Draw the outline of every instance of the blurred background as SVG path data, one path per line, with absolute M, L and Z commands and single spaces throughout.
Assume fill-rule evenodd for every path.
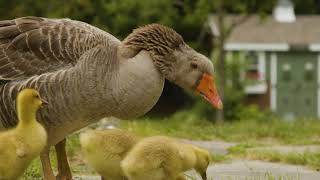
M 187 92 L 166 81 L 164 92 L 155 107 L 144 117 L 132 121 L 120 122 L 115 119 L 103 121 L 107 126 L 111 124 L 125 128 L 144 135 L 164 134 L 186 139 L 231 142 L 235 145 L 225 153 L 214 158 L 217 163 L 235 156 L 244 158 L 259 159 L 305 165 L 314 168 L 320 168 L 320 151 L 313 153 L 305 153 L 300 156 L 295 154 L 253 153 L 246 153 L 248 149 L 259 147 L 272 146 L 320 145 L 320 124 L 318 120 L 320 116 L 320 0 L 94 0 L 70 0 L 66 1 L 48 0 L 43 1 L 25 0 L 0 0 L 0 20 L 9 19 L 24 16 L 40 16 L 54 18 L 69 18 L 86 22 L 102 29 L 123 40 L 133 29 L 146 24 L 159 23 L 171 27 L 181 34 L 187 43 L 198 51 L 211 58 L 215 65 L 216 77 L 220 93 L 224 102 L 224 111 L 216 111 L 211 106 L 191 92 Z M 74 165 L 73 171 L 82 172 L 83 168 L 78 156 L 79 145 L 77 139 L 71 137 L 68 143 L 68 152 Z M 26 179 L 38 176 L 37 164 L 29 169 Z
M 164 93 L 157 105 L 148 115 L 153 116 L 167 117 L 182 109 L 193 109 L 200 116 L 212 122 L 227 120 L 235 120 L 241 118 L 238 113 L 243 111 L 243 106 L 251 104 L 255 105 L 261 110 L 272 111 L 289 119 L 296 117 L 320 117 L 320 101 L 315 98 L 318 94 L 318 84 L 317 69 L 320 38 L 318 34 L 320 30 L 320 16 L 316 16 L 320 11 L 320 0 L 267 0 L 263 1 L 255 0 L 162 0 L 158 1 L 142 0 L 98 0 L 94 1 L 84 0 L 57 1 L 53 0 L 40 1 L 26 0 L 22 1 L 16 0 L 8 1 L 0 0 L 0 19 L 8 19 L 23 16 L 39 16 L 55 18 L 69 18 L 86 22 L 109 32 L 121 40 L 125 37 L 135 28 L 150 23 L 160 23 L 171 27 L 181 34 L 189 45 L 211 58 L 216 65 L 216 74 L 221 95 L 224 101 L 225 108 L 224 112 L 216 112 L 204 102 L 179 88 L 167 82 L 165 88 Z M 298 103 L 301 107 L 297 108 Z

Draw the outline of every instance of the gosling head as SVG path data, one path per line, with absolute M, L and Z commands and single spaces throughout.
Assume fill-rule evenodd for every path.
M 21 106 L 24 106 L 30 108 L 28 109 L 32 109 L 36 110 L 39 109 L 42 105 L 47 104 L 47 102 L 40 98 L 40 95 L 38 91 L 34 89 L 22 89 L 24 90 L 20 91 L 17 97 L 18 109 L 20 105 Z
M 131 58 L 138 54 L 141 50 L 145 50 L 149 52 L 155 64 L 168 80 L 187 90 L 193 91 L 200 95 L 211 104 L 218 109 L 222 109 L 223 105 L 219 96 L 217 90 L 214 80 L 214 70 L 212 62 L 205 56 L 197 52 L 186 44 L 181 36 L 177 32 L 170 28 L 159 24 L 151 24 L 134 30 L 122 43 L 119 47 L 118 51 L 118 55 L 124 58 Z
M 207 179 L 207 175 L 206 172 L 208 167 L 210 163 L 210 153 L 206 150 L 197 147 L 193 147 L 194 151 L 196 155 L 197 159 L 194 169 L 200 174 L 203 180 L 205 180 Z

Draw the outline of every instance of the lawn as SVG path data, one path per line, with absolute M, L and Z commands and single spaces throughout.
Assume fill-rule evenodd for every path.
M 165 135 L 189 139 L 206 140 L 221 140 L 231 142 L 237 142 L 244 143 L 248 142 L 261 145 L 278 144 L 320 144 L 320 121 L 312 119 L 302 119 L 288 122 L 274 117 L 267 118 L 263 118 L 259 120 L 254 119 L 238 120 L 227 122 L 221 125 L 218 125 L 206 120 L 199 120 L 197 116 L 186 112 L 179 112 L 170 118 L 158 119 L 154 119 L 146 118 L 133 121 L 122 121 L 122 127 L 142 135 L 150 136 L 151 135 Z
M 288 122 L 273 117 L 260 119 L 254 119 L 238 120 L 218 125 L 206 120 L 201 120 L 198 117 L 187 112 L 179 112 L 170 118 L 158 119 L 143 118 L 132 121 L 121 121 L 120 127 L 141 135 L 147 136 L 158 135 L 166 135 L 181 138 L 200 140 L 219 140 L 239 143 L 238 145 L 229 149 L 228 155 L 213 155 L 213 162 L 220 162 L 238 158 L 249 159 L 257 159 L 276 162 L 282 162 L 292 164 L 297 164 L 309 166 L 318 169 L 320 168 L 320 153 L 309 153 L 297 154 L 293 153 L 287 154 L 280 154 L 276 152 L 252 152 L 248 153 L 248 149 L 259 146 L 266 146 L 282 144 L 291 144 L 295 145 L 300 144 L 320 144 L 320 121 L 309 119 L 304 119 Z M 72 169 L 75 174 L 88 174 L 93 173 L 92 169 L 88 168 L 82 160 L 81 155 L 80 147 L 77 134 L 76 133 L 68 137 L 67 146 L 67 150 Z M 37 158 L 25 173 L 24 180 L 41 178 L 40 163 Z M 52 154 L 52 161 L 55 165 L 55 158 Z

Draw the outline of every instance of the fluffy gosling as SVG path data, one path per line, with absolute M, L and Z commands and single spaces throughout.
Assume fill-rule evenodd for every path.
M 6 131 L 0 132 L 0 180 L 14 180 L 19 178 L 24 172 L 33 159 L 40 155 L 41 152 L 46 145 L 47 139 L 47 135 L 46 131 L 42 125 L 36 121 L 36 113 L 37 111 L 45 101 L 41 100 L 38 91 L 31 89 L 25 89 L 18 93 L 16 100 L 17 116 L 19 121 L 16 127 L 12 129 Z
M 123 172 L 120 166 L 120 163 L 123 159 L 129 150 L 138 142 L 139 138 L 134 134 L 124 130 L 116 129 L 111 129 L 107 130 L 90 130 L 85 132 L 80 135 L 80 142 L 84 158 L 88 164 L 106 180 L 121 180 L 125 179 Z
M 181 143 L 174 140 L 174 139 L 162 136 L 156 136 L 143 139 L 138 142 L 127 155 L 121 163 L 122 170 L 128 179 L 133 180 L 145 180 L 149 179 L 156 180 L 182 180 L 187 179 L 183 176 L 183 172 L 189 170 L 193 168 L 201 175 L 204 180 L 206 180 L 206 171 L 208 166 L 210 162 L 210 157 L 209 152 L 205 150 L 192 145 Z

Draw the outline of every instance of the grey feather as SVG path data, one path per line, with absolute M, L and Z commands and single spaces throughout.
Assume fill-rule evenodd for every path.
M 67 19 L 51 19 L 36 17 L 24 17 L 13 20 L 0 21 L 0 45 L 1 49 L 0 54 L 0 79 L 7 79 L 12 80 L 23 77 L 23 78 L 41 74 L 46 72 L 50 72 L 58 70 L 67 66 L 74 66 L 81 55 L 90 49 L 98 45 L 103 45 L 109 37 L 105 32 L 84 23 Z M 6 72 L 10 70 L 10 75 Z

